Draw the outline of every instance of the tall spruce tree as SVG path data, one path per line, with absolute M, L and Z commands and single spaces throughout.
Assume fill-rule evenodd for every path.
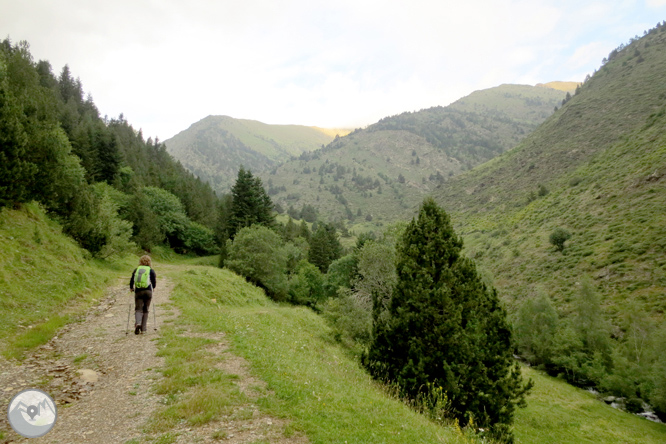
M 242 228 L 257 224 L 269 227 L 273 226 L 275 222 L 273 212 L 273 205 L 263 186 L 261 179 L 253 176 L 250 170 L 245 170 L 241 165 L 236 182 L 232 188 L 232 201 L 227 226 L 229 238 L 233 239 L 236 233 Z
M 513 442 L 510 427 L 515 407 L 524 405 L 524 396 L 531 386 L 531 381 L 523 386 L 519 365 L 513 360 L 511 334 L 505 310 L 501 306 L 495 289 L 484 284 L 477 272 L 474 263 L 461 255 L 462 241 L 454 232 L 449 217 L 432 199 L 427 198 L 422 205 L 418 217 L 409 224 L 397 247 L 397 284 L 389 305 L 388 315 L 380 316 L 376 309 L 373 323 L 373 341 L 364 362 L 375 378 L 397 383 L 404 395 L 414 398 L 431 395 L 430 390 L 440 387 L 450 400 L 450 413 L 465 425 L 471 418 L 476 426 L 490 428 L 492 435 L 503 442 Z
M 326 273 L 331 263 L 342 256 L 342 247 L 338 238 L 337 232 L 334 225 L 330 223 L 321 223 L 311 237 L 309 241 L 310 248 L 308 254 L 308 258 L 309 262 L 317 266 L 321 272 Z

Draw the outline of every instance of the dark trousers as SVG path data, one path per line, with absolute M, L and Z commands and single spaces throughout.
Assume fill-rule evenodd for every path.
M 151 288 L 146 290 L 139 290 L 135 292 L 135 327 L 140 325 L 143 332 L 145 333 L 149 315 L 149 308 L 152 298 L 152 292 Z

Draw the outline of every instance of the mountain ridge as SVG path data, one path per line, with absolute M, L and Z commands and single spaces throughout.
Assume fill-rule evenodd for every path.
M 209 182 L 218 193 L 227 192 L 241 165 L 256 171 L 263 170 L 295 155 L 314 150 L 333 140 L 337 134 L 344 134 L 346 130 L 329 129 L 299 125 L 273 125 L 250 119 L 238 119 L 228 116 L 209 115 L 164 142 L 169 153 L 177 159 L 188 169 L 205 181 Z
M 297 210 L 306 205 L 318 207 L 323 218 L 344 220 L 362 230 L 407 216 L 423 197 L 449 178 L 492 158 L 512 147 L 553 112 L 554 107 L 565 98 L 561 91 L 524 85 L 501 85 L 494 88 L 476 91 L 446 107 L 435 107 L 386 117 L 373 124 L 336 139 L 323 149 L 301 155 L 273 168 L 270 172 L 261 174 L 273 199 L 285 210 L 291 207 Z

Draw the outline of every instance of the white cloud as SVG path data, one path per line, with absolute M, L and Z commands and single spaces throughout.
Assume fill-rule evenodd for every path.
M 120 0 L 109 2 L 33 0 L 29 2 L 0 0 L 0 28 L 15 40 L 28 39 L 36 59 L 49 59 L 57 72 L 67 62 L 103 113 L 116 116 L 121 112 L 146 134 L 167 138 L 209 114 L 222 114 L 274 123 L 293 123 L 324 126 L 362 126 L 390 114 L 447 104 L 473 91 L 506 83 L 534 83 L 555 80 L 581 80 L 580 73 L 591 72 L 611 49 L 642 30 L 655 14 L 633 0 L 591 1 L 565 0 L 434 2 L 426 0 L 316 1 L 310 0 L 272 1 L 190 0 L 185 4 L 177 0 Z M 666 0 L 647 0 L 650 7 L 663 5 Z
M 666 6 L 666 0 L 646 0 L 646 3 L 648 7 L 656 8 L 660 8 Z

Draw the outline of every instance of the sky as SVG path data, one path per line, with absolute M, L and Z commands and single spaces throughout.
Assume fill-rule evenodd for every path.
M 167 139 L 209 115 L 223 115 L 275 124 L 295 124 L 333 128 L 361 128 L 387 116 L 450 103 L 475 91 L 507 83 L 532 85 L 554 81 L 581 81 L 596 70 L 610 51 L 666 19 L 666 0 L 468 0 L 464 2 L 425 0 L 282 0 L 0 0 L 0 38 L 9 37 L 14 43 L 26 39 L 35 60 L 48 60 L 57 76 L 66 63 L 75 77 L 80 77 L 85 93 L 90 93 L 102 116 L 117 117 L 121 114 L 137 129 L 141 128 L 145 137 Z

